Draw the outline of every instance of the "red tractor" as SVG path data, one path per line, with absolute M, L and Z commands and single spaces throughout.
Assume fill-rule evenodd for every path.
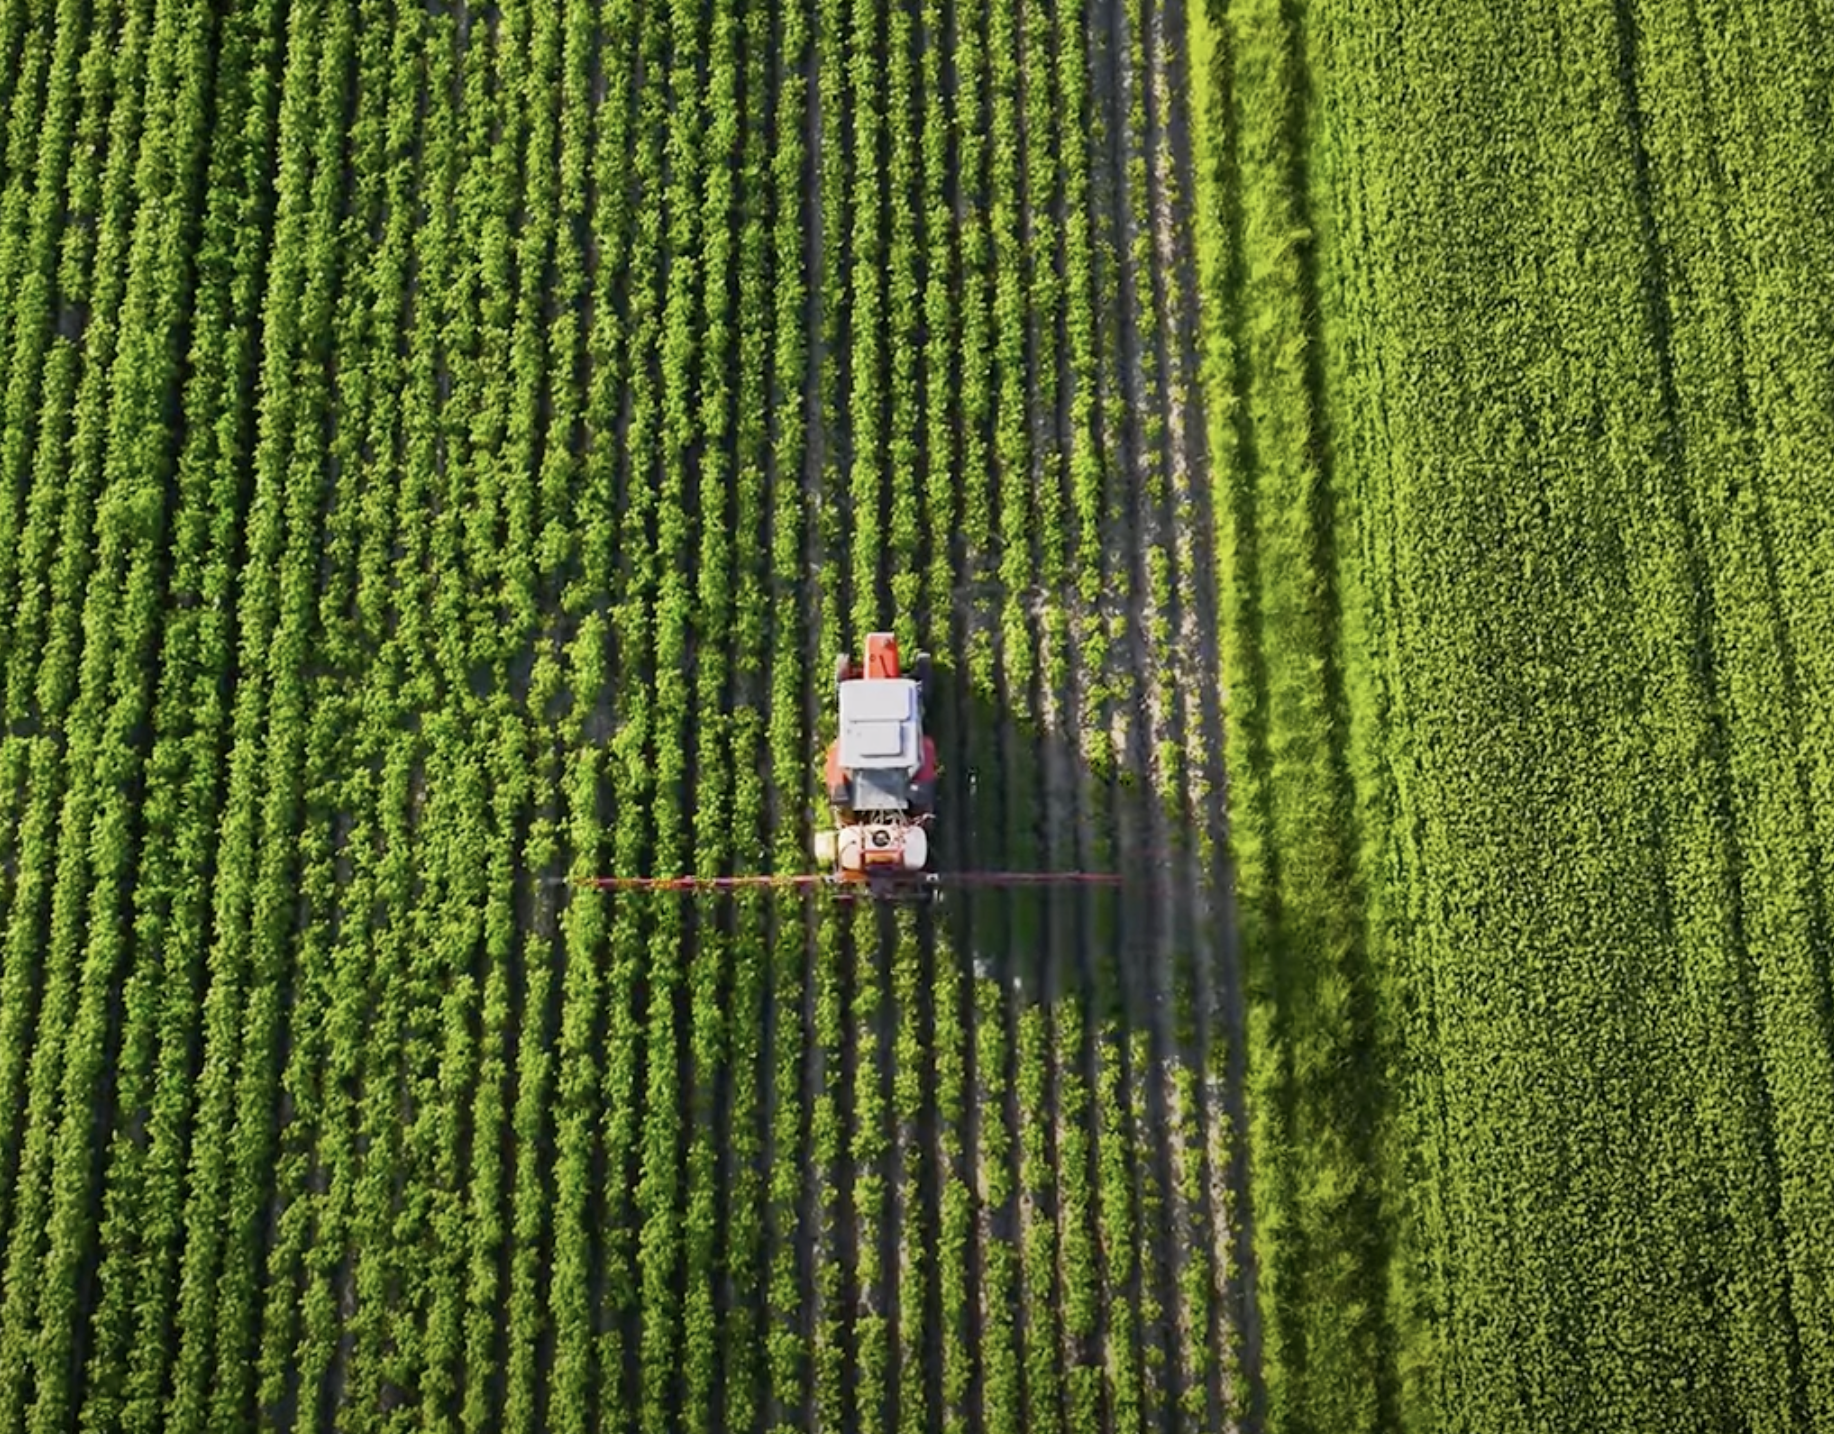
M 814 855 L 838 882 L 865 886 L 874 896 L 918 895 L 929 886 L 929 829 L 934 818 L 937 766 L 934 739 L 923 730 L 930 685 L 929 655 L 918 653 L 909 676 L 902 671 L 895 635 L 881 631 L 867 637 L 864 669 L 845 653 L 838 655 L 834 669 L 840 731 L 825 754 L 825 786 L 835 825 L 815 831 Z

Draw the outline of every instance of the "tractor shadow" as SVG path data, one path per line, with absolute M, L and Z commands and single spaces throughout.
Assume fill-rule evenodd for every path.
M 1016 718 L 975 692 L 939 662 L 926 726 L 936 740 L 940 770 L 931 865 L 946 878 L 927 916 L 940 950 L 955 955 L 967 980 L 999 982 L 1021 1003 L 1077 1003 L 1090 1025 L 1151 1032 L 1156 1057 L 1203 1069 L 1230 1038 L 1231 1012 L 1239 1010 L 1229 881 L 1221 805 L 1220 743 L 1210 747 L 1217 770 L 1198 772 L 1218 801 L 1191 800 L 1181 791 L 1161 796 L 1148 763 L 1136 752 L 1098 768 L 1088 757 L 1081 734 Z M 1042 886 L 949 884 L 950 875 L 987 876 L 1004 872 L 1045 872 L 1064 879 Z M 1077 882 L 1076 872 L 1118 878 L 1116 885 Z

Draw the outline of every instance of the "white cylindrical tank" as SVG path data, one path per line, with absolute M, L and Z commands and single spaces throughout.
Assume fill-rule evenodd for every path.
M 901 866 L 908 871 L 922 870 L 927 861 L 927 835 L 921 827 L 886 824 L 857 824 L 842 828 L 836 835 L 839 867 L 844 871 L 857 872 L 865 868 L 865 853 L 870 848 L 880 860 L 894 855 Z

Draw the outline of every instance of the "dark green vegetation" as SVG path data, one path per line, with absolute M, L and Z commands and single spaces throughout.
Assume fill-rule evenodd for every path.
M 1834 894 L 1834 260 L 1834 13 L 1815 3 L 1311 4 L 1213 0 L 1193 20 L 1208 374 L 1227 605 L 1231 811 L 1250 1011 L 1255 1225 L 1271 1427 L 1297 1429 L 1807 1430 L 1834 1425 L 1834 1041 L 1828 901 Z

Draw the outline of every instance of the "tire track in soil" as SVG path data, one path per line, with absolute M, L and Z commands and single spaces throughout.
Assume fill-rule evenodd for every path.
M 945 964 L 960 960 L 953 935 L 956 919 L 947 906 L 931 909 L 924 922 L 923 949 L 926 1066 L 925 1115 L 929 1124 L 926 1143 L 930 1184 L 925 1207 L 926 1228 L 925 1257 L 934 1275 L 926 1292 L 925 1339 L 925 1386 L 932 1427 L 948 1426 L 946 1354 L 950 1341 L 962 1332 L 949 1327 L 949 1313 L 944 1304 L 942 1248 L 945 1186 L 961 1181 L 961 1173 L 945 1139 L 949 1129 L 942 1108 L 942 1069 L 946 1058 L 938 1033 L 939 1012 L 944 1008 L 938 993 Z M 939 827 L 947 832 L 942 861 L 960 862 L 963 802 L 951 793 L 938 814 Z M 941 761 L 947 765 L 955 753 L 953 700 L 936 704 L 936 741 Z M 953 698 L 957 687 L 953 672 L 940 690 Z M 932 534 L 932 542 L 948 544 L 949 533 Z
M 973 936 L 967 896 L 946 899 L 946 930 L 937 930 L 932 952 L 932 971 L 940 970 L 945 961 L 955 965 L 950 991 L 954 999 L 954 1048 L 948 1055 L 958 1075 L 960 1109 L 953 1120 L 953 1154 L 942 1147 L 940 1099 L 938 1109 L 938 1242 L 942 1237 L 943 1214 L 941 1186 L 947 1182 L 965 1190 L 969 1201 L 976 1202 L 972 1163 L 979 1145 L 974 1091 Z M 966 1428 L 980 1427 L 979 1357 L 983 1326 L 980 1298 L 982 1273 L 977 1213 L 971 1202 L 968 1228 L 961 1252 L 960 1327 L 939 1329 L 940 1342 L 961 1341 L 968 1370 L 958 1413 Z M 948 764 L 965 777 L 972 777 L 965 736 L 969 707 L 965 694 L 966 619 L 957 605 L 952 614 L 950 679 L 946 685 L 945 722 L 938 734 L 938 747 L 961 760 Z M 961 781 L 942 819 L 948 829 L 947 859 L 956 870 L 972 868 L 975 856 L 970 833 L 968 783 Z M 946 1428 L 950 1413 L 943 1368 L 938 1371 L 939 1413 Z M 934 1023 L 930 1037 L 935 1064 L 942 1060 Z M 937 1302 L 942 1319 L 941 1292 Z
M 958 957 L 966 957 L 960 988 L 960 1028 L 963 1039 L 964 1126 L 962 1140 L 964 1171 L 972 1202 L 971 1238 L 967 1250 L 966 1308 L 972 1365 L 967 1401 L 973 1428 L 988 1428 L 988 1331 L 991 1324 L 988 1269 L 1000 1219 L 990 1202 L 986 1168 L 987 1123 L 1003 1117 L 989 1111 L 989 1075 L 982 1067 L 981 1032 L 983 1021 L 977 996 L 979 982 L 1003 977 L 1003 961 L 983 957 L 982 942 L 989 934 L 985 908 L 972 893 L 963 898 L 962 939 Z M 965 696 L 958 698 L 960 739 L 970 754 L 976 750 L 973 698 Z M 980 869 L 988 865 L 984 840 L 978 840 L 971 821 L 962 856 L 963 869 Z M 980 810 L 991 815 L 996 831 L 1004 821 L 1004 802 L 995 797 Z M 967 672 L 966 644 L 957 653 L 957 672 Z M 1003 791 L 1002 783 L 991 773 L 985 775 L 993 792 Z M 965 625 L 971 633 L 975 619 L 971 616 Z
M 838 1282 L 833 1303 L 839 1370 L 838 1406 L 830 1416 L 841 1434 L 856 1434 L 860 1427 L 857 1408 L 858 1370 L 858 1312 L 861 1306 L 858 1267 L 858 1236 L 859 1164 L 854 1153 L 858 1121 L 856 1087 L 861 1056 L 859 1023 L 856 1013 L 860 972 L 859 919 L 872 917 L 874 909 L 869 904 L 852 910 L 830 908 L 828 919 L 835 923 L 836 1003 L 840 1041 L 837 1060 L 828 1074 L 836 1125 L 837 1157 L 825 1183 L 831 1214 L 828 1257 L 837 1266 Z
M 1122 932 L 1139 932 L 1123 945 L 1121 983 L 1127 1030 L 1143 1020 L 1148 1050 L 1147 1070 L 1140 1070 L 1129 1039 L 1118 1050 L 1121 1091 L 1131 1093 L 1144 1082 L 1145 1129 L 1130 1108 L 1122 1118 L 1134 1166 L 1132 1235 L 1138 1261 L 1128 1293 L 1135 1306 L 1143 1417 L 1150 1420 L 1156 1405 L 1165 1424 L 1176 1406 L 1177 1390 L 1153 1375 L 1147 1350 L 1156 1343 L 1162 1369 L 1172 1370 L 1166 1292 L 1173 1257 L 1166 1231 L 1145 1229 L 1146 1159 L 1151 1161 L 1161 1203 L 1170 1179 L 1161 1063 L 1170 1044 L 1164 970 L 1168 934 L 1163 916 L 1170 911 L 1169 829 L 1158 799 L 1158 750 L 1170 734 L 1153 679 L 1156 665 L 1145 630 L 1153 614 L 1147 554 L 1163 542 L 1163 516 L 1149 509 L 1141 478 L 1151 460 L 1138 418 L 1157 397 L 1156 386 L 1148 382 L 1140 349 L 1139 276 L 1132 251 L 1136 235 L 1128 170 L 1133 153 L 1128 117 L 1131 87 L 1145 78 L 1132 73 L 1126 13 L 1119 0 L 1106 0 L 1106 62 L 1093 68 L 1094 101 L 1104 118 L 1107 151 L 1106 215 L 1121 292 L 1110 332 L 1117 349 L 1112 355 L 1128 417 L 1112 437 L 1125 478 L 1117 544 L 1130 568 L 1123 649 L 1131 711 L 1125 717 L 1120 769 L 1149 790 L 1119 788 L 1118 834 L 1120 851 L 1143 854 L 1152 863 L 1153 900 L 1137 906 L 1132 920 L 1123 915 Z M 1156 1282 L 1157 1318 L 1146 1319 L 1148 1291 Z M 1148 962 L 1128 959 L 1135 952 L 1148 953 Z M 1158 290 L 1148 274 L 1149 296 Z
M 1187 35 L 1186 0 L 1159 0 L 1161 52 L 1164 139 L 1183 205 L 1163 216 L 1159 239 L 1162 261 L 1182 274 L 1177 311 L 1169 315 L 1179 342 L 1170 352 L 1186 385 L 1181 406 L 1175 393 L 1169 420 L 1181 424 L 1178 446 L 1183 462 L 1173 481 L 1182 485 L 1193 519 L 1183 534 L 1176 591 L 1190 596 L 1179 623 L 1180 651 L 1198 656 L 1199 685 L 1184 692 L 1185 800 L 1203 836 L 1187 853 L 1185 880 L 1199 925 L 1195 947 L 1199 1122 L 1205 1144 L 1200 1156 L 1203 1217 L 1211 1245 L 1210 1396 L 1217 1423 L 1227 1423 L 1230 1408 L 1253 1408 L 1233 1386 L 1243 1371 L 1232 1368 L 1230 1354 L 1238 1339 L 1251 1384 L 1257 1379 L 1259 1338 L 1247 1193 L 1245 1081 L 1246 1035 L 1231 874 L 1227 862 L 1227 782 L 1221 714 L 1225 685 L 1219 646 L 1221 611 L 1216 585 L 1215 525 L 1204 436 L 1207 432 L 1198 353 L 1198 291 L 1189 208 L 1197 191 L 1188 102 L 1188 57 L 1176 41 Z M 1214 1042 L 1224 1041 L 1221 1075 L 1212 1068 Z
M 1161 124 L 1164 78 L 1153 66 L 1163 41 L 1158 8 L 1145 0 L 1140 13 L 1147 32 L 1138 38 L 1147 64 L 1143 74 L 1132 69 L 1130 33 L 1126 62 L 1117 43 L 1116 64 L 1127 64 L 1127 84 L 1143 87 L 1146 200 L 1152 253 L 1146 302 L 1152 305 L 1154 378 L 1145 378 L 1135 312 L 1134 359 L 1123 371 L 1142 384 L 1128 408 L 1135 414 L 1154 407 L 1161 424 L 1158 442 L 1142 434 L 1142 459 L 1159 465 L 1161 492 L 1143 494 L 1137 541 L 1138 578 L 1149 578 L 1148 555 L 1164 554 L 1172 568 L 1170 612 L 1159 614 L 1149 585 L 1136 592 L 1143 608 L 1133 630 L 1141 677 L 1137 688 L 1152 744 L 1141 760 L 1153 788 L 1146 823 L 1155 850 L 1156 908 L 1163 917 L 1154 931 L 1148 993 L 1150 1066 L 1147 1075 L 1147 1113 L 1163 1223 L 1157 1227 L 1160 1330 L 1168 1370 L 1163 1417 L 1168 1426 L 1177 1423 L 1191 1364 L 1180 1275 L 1192 1233 L 1176 1176 L 1184 1140 L 1173 1120 L 1169 1075 L 1181 1054 L 1173 1025 L 1180 930 L 1195 914 L 1191 903 L 1178 901 L 1177 868 L 1190 836 L 1188 818 L 1177 829 L 1166 809 L 1166 792 L 1186 812 L 1184 762 L 1169 773 L 1162 758 L 1168 743 L 1181 755 L 1185 749 L 1178 669 L 1161 674 L 1162 657 L 1144 636 L 1147 625 L 1160 616 L 1176 631 L 1180 625 L 1181 592 L 1175 576 L 1178 538 L 1173 495 L 1180 481 L 1188 482 L 1172 398 L 1177 377 L 1168 356 L 1169 224 Z M 1132 255 L 1138 227 L 1129 195 L 1126 254 Z M 1122 170 L 1130 173 L 1132 128 L 1123 130 Z M 1174 687 L 1169 709 L 1158 684 L 1162 677 Z
M 986 1251 L 992 1236 L 981 1173 L 983 1107 L 975 985 L 980 976 L 979 933 L 973 892 L 965 892 L 951 902 L 951 949 L 937 952 L 937 960 L 956 961 L 956 1061 L 960 1074 L 961 1102 L 954 1169 L 946 1176 L 966 1188 L 970 1214 L 963 1250 L 962 1329 L 952 1332 L 964 1342 L 968 1367 L 961 1412 L 969 1429 L 985 1429 Z M 960 759 L 951 764 L 963 777 L 951 806 L 949 860 L 953 869 L 970 870 L 986 865 L 972 806 L 981 776 L 969 663 L 974 637 L 987 620 L 977 609 L 979 592 L 960 593 L 951 610 L 948 750 Z M 969 473 L 965 443 L 958 456 L 953 485 L 956 521 L 947 540 L 957 556 L 951 568 L 960 575 L 970 560 L 960 522 L 966 510 L 966 485 L 988 481 L 989 471 Z M 978 285 L 985 305 L 986 274 L 979 268 L 970 269 L 964 256 L 958 267 L 958 380 L 968 364 L 965 288 Z M 984 145 L 983 94 L 964 90 L 958 73 L 952 88 L 958 131 L 971 128 Z M 982 192 L 981 176 L 962 174 L 959 148 L 952 164 L 957 234 L 965 232 L 971 200 Z M 952 56 L 961 44 L 963 25 L 959 10 L 953 10 Z M 955 388 L 958 424 L 965 429 L 969 419 L 960 409 L 960 382 Z
M 917 1316 L 918 1340 L 914 1349 L 901 1348 L 901 1358 L 916 1358 L 919 1367 L 916 1379 L 924 1415 L 920 1428 L 940 1429 L 941 1330 L 939 1253 L 941 1162 L 937 1089 L 933 1052 L 935 1023 L 935 922 L 927 910 L 917 917 L 917 993 L 913 1009 L 899 1014 L 902 1020 L 915 1022 L 919 1035 L 919 1104 L 917 1121 L 909 1133 L 905 1170 L 915 1175 L 904 1182 L 905 1203 L 899 1209 L 900 1221 L 917 1220 L 918 1232 L 912 1256 L 921 1263 L 920 1312 Z M 897 1429 L 912 1428 L 912 1416 L 903 1406 L 902 1392 L 910 1377 L 899 1367 Z M 897 1293 L 901 1322 L 907 1296 L 901 1263 Z
M 1226 1420 L 1224 1307 L 1231 1261 L 1224 1224 L 1229 1201 L 1211 1165 L 1218 1142 L 1217 1110 L 1226 1100 L 1210 1072 L 1213 970 L 1219 958 L 1212 895 L 1223 900 L 1222 959 L 1231 973 L 1237 966 L 1227 872 L 1221 860 L 1226 832 L 1226 793 L 1219 714 L 1223 685 L 1218 638 L 1218 614 L 1203 436 L 1207 431 L 1197 377 L 1197 286 L 1189 207 L 1196 192 L 1181 41 L 1187 33 L 1182 0 L 1149 0 L 1152 35 L 1148 56 L 1155 103 L 1148 108 L 1157 136 L 1151 172 L 1157 182 L 1153 213 L 1155 254 L 1168 286 L 1160 324 L 1166 450 L 1176 543 L 1173 558 L 1177 651 L 1197 658 L 1194 670 L 1185 669 L 1180 707 L 1170 714 L 1181 758 L 1177 796 L 1187 822 L 1196 828 L 1179 861 L 1180 908 L 1191 916 L 1189 960 L 1194 968 L 1196 1050 L 1179 1051 L 1177 1058 L 1194 1063 L 1201 1149 L 1182 1153 L 1199 1164 L 1198 1209 L 1185 1211 L 1180 1227 L 1184 1240 L 1206 1239 L 1212 1266 L 1205 1329 L 1193 1331 L 1181 1303 L 1182 1338 L 1201 1339 L 1208 1348 L 1206 1386 L 1212 1428 Z M 1243 1042 L 1239 993 L 1232 984 L 1227 1048 L 1238 1063 Z M 1199 865 L 1206 845 L 1216 852 L 1209 891 Z M 1230 1081 L 1239 1093 L 1245 1072 L 1239 1066 Z
M 1066 921 L 1061 956 L 1069 970 L 1059 971 L 1054 958 L 1051 975 L 1069 985 L 1063 997 L 1081 1007 L 1076 1077 L 1082 1084 L 1084 1160 L 1081 1182 L 1089 1198 L 1081 1214 L 1088 1226 L 1081 1233 L 1090 1257 L 1099 1267 L 1100 1235 L 1095 1194 L 1099 1177 L 1089 1119 L 1095 1085 L 1094 1034 L 1099 1003 L 1093 996 L 1088 952 L 1094 941 L 1093 893 L 1078 891 L 1073 913 Z M 1096 839 L 1091 774 L 1078 749 L 1074 757 L 1066 736 L 1063 750 L 1069 771 L 1064 774 L 1065 787 L 1056 800 L 1056 811 L 1071 836 L 1075 866 L 1080 870 L 1095 870 Z M 1052 1011 L 1049 1105 L 1052 1118 L 1051 1151 L 1052 1169 L 1059 1191 L 1071 1182 L 1066 1177 L 1063 1050 L 1063 1024 L 1055 1009 L 1055 994 L 1047 977 L 1045 997 Z M 1094 1328 L 1083 1337 L 1073 1333 L 1067 1319 L 1060 1319 L 1060 1345 L 1064 1361 L 1064 1428 L 1070 1429 L 1069 1371 L 1081 1365 L 1099 1369 L 1108 1334 L 1105 1304 L 1097 1297 Z M 1079 725 L 1086 691 L 1079 662 L 1070 662 L 1062 695 L 1067 734 Z M 1061 1198 L 1056 1207 L 1060 1293 L 1066 1289 L 1066 1218 Z M 1092 1434 L 1101 1434 L 1112 1426 L 1107 1419 Z M 1088 1272 L 1099 1282 L 1099 1268 Z
M 951 924 L 954 931 L 953 949 L 938 958 L 957 961 L 956 1022 L 962 1101 L 959 1122 L 957 1164 L 951 1178 L 965 1185 L 971 1205 L 964 1249 L 963 1314 L 968 1371 L 962 1411 L 970 1429 L 984 1429 L 985 1252 L 990 1233 L 979 1169 L 982 1119 L 978 1054 L 978 1024 L 974 993 L 980 966 L 972 894 L 962 894 Z M 968 636 L 974 626 L 965 604 L 957 604 L 954 616 L 950 693 L 953 699 L 953 746 L 965 759 L 957 767 L 978 784 L 971 740 L 973 712 L 967 677 Z M 970 792 L 964 788 L 957 804 L 951 848 L 958 869 L 977 869 L 981 855 L 969 811 Z M 957 486 L 973 480 L 964 470 L 958 474 Z
M 1219 1111 L 1228 1142 L 1220 1163 L 1211 1164 L 1212 1202 L 1229 1214 L 1229 1228 L 1218 1237 L 1231 1258 L 1222 1268 L 1233 1277 L 1219 1283 L 1239 1336 L 1239 1368 L 1234 1372 L 1247 1386 L 1232 1397 L 1246 1428 L 1258 1428 L 1265 1415 L 1265 1391 L 1261 1381 L 1262 1337 L 1248 1152 L 1246 1002 L 1243 977 L 1244 961 L 1235 906 L 1235 881 L 1226 846 L 1230 802 L 1223 754 L 1226 737 L 1220 709 L 1206 707 L 1203 737 L 1206 750 L 1214 756 L 1217 778 L 1206 796 L 1218 842 L 1211 863 L 1222 907 L 1224 956 L 1213 983 L 1200 1000 L 1201 1026 L 1208 1042 L 1220 1031 L 1226 1039 L 1220 1090 L 1215 1076 L 1205 1082 L 1211 1112 Z M 1237 403 L 1230 422 L 1237 462 L 1252 468 L 1256 461 L 1256 437 L 1247 400 L 1251 384 L 1250 357 L 1243 339 L 1239 296 L 1246 281 L 1241 208 L 1226 205 L 1222 221 L 1227 259 L 1225 286 L 1234 310 L 1210 316 L 1230 330 L 1232 359 L 1226 381 Z M 1254 569 L 1256 543 L 1248 494 L 1236 499 L 1225 492 L 1222 500 L 1232 506 L 1238 564 Z M 1221 158 L 1225 188 L 1239 192 L 1242 180 L 1238 126 L 1225 125 Z M 1226 106 L 1232 102 L 1236 85 L 1230 36 L 1218 36 L 1216 81 Z M 1249 687 L 1265 687 L 1266 662 L 1256 643 L 1237 652 L 1236 663 Z M 1252 633 L 1259 628 L 1257 590 L 1253 582 L 1237 585 L 1241 625 Z M 1197 501 L 1212 515 L 1203 532 L 1216 534 L 1213 482 L 1198 486 Z M 1265 718 L 1253 719 L 1242 740 L 1251 748 L 1265 747 Z M 1223 617 L 1220 591 L 1203 621 L 1210 631 L 1218 633 Z M 1187 155 L 1191 153 L 1188 127 L 1175 131 Z M 1215 549 L 1203 561 L 1206 572 L 1217 572 Z M 1194 316 L 1186 331 L 1197 333 Z M 1180 7 L 1189 0 L 1166 0 Z

